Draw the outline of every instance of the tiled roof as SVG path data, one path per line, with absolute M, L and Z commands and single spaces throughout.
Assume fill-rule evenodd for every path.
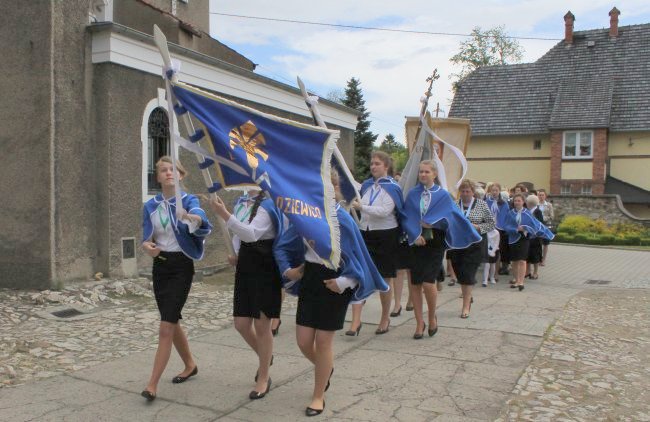
M 619 27 L 618 38 L 609 38 L 609 29 L 575 31 L 573 46 L 561 41 L 534 63 L 483 67 L 476 70 L 462 81 L 450 108 L 449 116 L 471 119 L 472 135 L 505 135 L 546 133 L 551 129 L 563 129 L 607 127 L 612 131 L 637 130 L 650 130 L 650 24 Z

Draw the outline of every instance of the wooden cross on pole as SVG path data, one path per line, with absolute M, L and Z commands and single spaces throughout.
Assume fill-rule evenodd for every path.
M 425 93 L 425 100 L 423 103 L 421 111 L 421 116 L 422 114 L 423 116 L 426 111 L 428 105 L 428 101 L 432 94 L 432 90 L 433 82 L 438 79 L 439 79 L 440 75 L 438 73 L 436 68 L 433 72 L 430 77 L 429 75 L 426 79 L 426 82 L 429 82 L 428 88 L 426 92 Z

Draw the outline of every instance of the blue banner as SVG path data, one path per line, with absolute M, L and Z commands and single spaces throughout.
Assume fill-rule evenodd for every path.
M 247 174 L 243 175 L 222 165 L 217 170 L 220 183 L 212 187 L 215 191 L 224 186 L 255 183 L 268 193 L 278 207 L 330 268 L 338 269 L 340 258 L 339 229 L 335 208 L 334 192 L 330 174 L 330 162 L 339 132 L 296 122 L 270 115 L 219 97 L 179 82 L 172 82 L 172 91 L 179 104 L 174 107 L 176 114 L 180 115 L 188 111 L 206 127 L 208 134 L 198 131 L 189 138 L 195 142 L 204 137 L 208 138 L 216 156 L 225 158 L 244 169 Z M 214 165 L 208 160 L 205 165 Z

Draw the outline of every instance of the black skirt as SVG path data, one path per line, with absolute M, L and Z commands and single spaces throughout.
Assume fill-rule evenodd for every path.
M 273 239 L 267 239 L 251 243 L 241 242 L 235 276 L 233 316 L 240 317 L 260 318 L 261 313 L 270 318 L 279 318 L 281 309 L 281 277 L 272 252 Z
M 385 278 L 392 278 L 396 277 L 396 271 L 397 267 L 396 256 L 400 233 L 399 227 L 383 230 L 369 230 L 361 231 L 364 241 L 372 259 L 380 274 Z
M 300 288 L 296 318 L 296 324 L 303 326 L 326 331 L 335 331 L 343 328 L 347 308 L 353 294 L 352 290 L 348 288 L 344 292 L 339 294 L 328 289 L 325 285 L 324 280 L 337 278 L 339 273 L 322 265 L 309 262 L 306 262 Z
M 486 244 L 487 240 L 486 236 L 483 236 L 481 241 L 471 245 L 468 248 L 452 250 L 448 251 L 448 255 L 451 255 L 451 261 L 458 283 L 464 285 L 472 285 L 476 284 L 475 276 L 479 266 L 483 262 L 484 254 L 484 249 L 486 249 Z
M 411 272 L 411 283 L 415 285 L 421 284 L 424 282 L 431 283 L 435 283 L 442 268 L 445 247 L 444 236 L 444 232 L 439 230 L 433 229 L 433 238 L 426 241 L 425 246 L 411 246 L 412 265 Z
M 409 270 L 413 267 L 412 258 L 412 249 L 409 245 L 407 240 L 399 243 L 396 249 L 396 269 L 400 270 L 404 269 Z
M 541 263 L 543 254 L 542 239 L 540 238 L 535 238 L 530 240 L 529 245 L 529 250 L 527 259 L 527 263 L 536 264 Z
M 181 312 L 186 302 L 190 290 L 194 272 L 194 265 L 193 260 L 184 255 L 182 252 L 161 252 L 153 261 L 153 267 L 152 272 L 154 296 L 161 316 L 161 321 L 176 323 L 182 318 Z
M 510 261 L 525 261 L 528 259 L 529 247 L 530 242 L 528 238 L 523 235 L 521 235 L 519 240 L 513 244 L 509 244 L 509 253 Z

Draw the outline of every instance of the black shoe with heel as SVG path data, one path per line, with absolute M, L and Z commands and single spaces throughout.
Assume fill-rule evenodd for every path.
M 330 387 L 330 383 L 332 375 L 333 375 L 334 369 L 333 367 L 330 374 L 330 375 L 328 379 L 328 381 L 324 391 L 327 392 Z
M 397 312 L 392 312 L 390 313 L 390 317 L 399 317 L 401 314 L 402 308 L 401 305 Z
M 390 321 L 391 320 L 389 320 L 387 325 L 385 329 L 382 329 L 378 327 L 375 332 L 376 335 L 381 335 L 385 334 L 389 331 Z
M 182 383 L 188 380 L 189 378 L 198 374 L 198 366 L 195 366 L 193 370 L 187 376 L 183 376 L 179 375 L 175 377 L 172 379 L 172 383 L 177 384 Z
M 413 340 L 414 339 L 418 340 L 423 338 L 424 332 L 426 329 L 426 323 L 425 323 L 421 332 L 419 333 L 416 332 L 413 336 Z
M 436 322 L 436 327 L 433 329 L 429 328 L 428 333 L 429 337 L 432 337 L 437 333 L 438 329 L 437 318 L 437 314 L 434 318 Z
M 360 323 L 356 330 L 350 330 L 346 331 L 345 335 L 350 336 L 359 336 L 359 333 L 362 327 L 362 323 Z
M 267 393 L 269 392 L 270 388 L 272 382 L 270 376 L 267 382 L 267 387 L 265 391 L 263 392 L 259 392 L 254 390 L 249 393 L 249 397 L 251 400 L 255 400 L 264 398 Z
M 323 409 L 314 409 L 310 407 L 307 407 L 305 413 L 306 416 L 310 417 L 320 415 L 324 410 L 325 406 L 325 402 L 323 400 Z

